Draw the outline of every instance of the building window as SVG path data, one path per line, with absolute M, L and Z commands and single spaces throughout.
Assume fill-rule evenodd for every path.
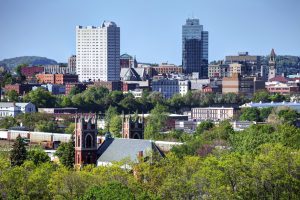
M 91 135 L 87 135 L 86 138 L 86 148 L 91 148 L 92 146 L 92 136 Z

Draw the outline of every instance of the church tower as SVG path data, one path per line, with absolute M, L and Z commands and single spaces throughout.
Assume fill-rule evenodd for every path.
M 144 139 L 144 114 L 142 117 L 138 116 L 137 115 L 135 119 L 133 119 L 131 115 L 127 116 L 126 117 L 123 113 L 122 122 L 122 138 L 133 139 Z
M 79 116 L 81 117 L 76 117 L 75 122 L 75 166 L 78 167 L 82 167 L 83 165 L 90 164 L 96 164 L 97 160 L 97 125 L 96 127 L 97 120 L 97 116 L 93 117 L 93 118 L 89 116 L 87 120 L 87 122 L 83 116 Z
M 270 55 L 269 64 L 269 69 L 268 80 L 269 80 L 275 77 L 276 75 L 276 55 L 274 50 L 273 48 Z

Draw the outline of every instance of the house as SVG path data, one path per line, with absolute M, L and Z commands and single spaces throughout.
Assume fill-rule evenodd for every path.
M 14 117 L 20 114 L 31 113 L 32 113 L 36 112 L 36 108 L 35 105 L 29 102 L 30 103 L 23 103 L 5 102 L 0 102 L 0 118 L 9 116 Z

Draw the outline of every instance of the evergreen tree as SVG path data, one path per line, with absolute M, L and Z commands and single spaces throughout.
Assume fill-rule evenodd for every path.
M 15 143 L 14 143 L 12 148 L 10 158 L 12 167 L 13 166 L 18 166 L 22 165 L 25 160 L 26 160 L 27 152 L 25 146 L 25 144 L 23 140 L 20 135 L 16 138 L 16 139 Z

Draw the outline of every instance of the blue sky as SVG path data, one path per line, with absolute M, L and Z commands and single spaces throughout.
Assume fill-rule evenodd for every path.
M 26 55 L 44 56 L 66 63 L 68 56 L 75 53 L 75 25 L 99 25 L 105 20 L 114 20 L 121 29 L 121 53 L 128 53 L 136 56 L 138 61 L 145 62 L 167 62 L 181 65 L 181 26 L 185 23 L 185 19 L 193 16 L 199 18 L 200 22 L 209 33 L 209 61 L 223 59 L 225 55 L 234 54 L 240 51 L 248 51 L 254 55 L 265 55 L 270 53 L 271 48 L 275 48 L 276 54 L 287 54 L 300 56 L 300 0 L 166 0 L 43 0 L 0 0 L 0 59 Z

